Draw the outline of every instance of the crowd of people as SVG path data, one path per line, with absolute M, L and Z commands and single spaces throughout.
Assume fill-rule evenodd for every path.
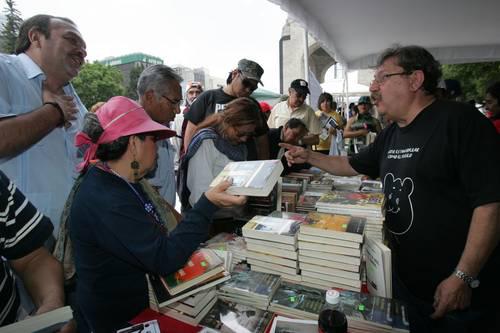
M 316 112 L 305 102 L 310 92 L 308 82 L 300 78 L 291 82 L 287 99 L 275 105 L 259 103 L 250 96 L 262 82 L 264 70 L 257 62 L 242 58 L 229 74 L 224 87 L 205 91 L 200 82 L 188 82 L 184 101 L 180 77 L 166 65 L 154 65 L 145 69 L 137 81 L 138 101 L 117 95 L 87 111 L 70 82 L 78 74 L 86 58 L 86 44 L 75 23 L 67 18 L 39 14 L 22 22 L 14 55 L 0 54 L 0 256 L 0 326 L 19 320 L 28 313 L 40 314 L 70 303 L 76 318 L 63 329 L 68 332 L 111 332 L 123 327 L 149 305 L 146 274 L 166 275 L 179 269 L 196 248 L 212 234 L 234 227 L 233 220 L 248 198 L 226 193 L 230 180 L 210 189 L 210 181 L 231 161 L 282 159 L 286 172 L 313 166 L 337 175 L 351 176 L 362 174 L 384 182 L 386 238 L 393 252 L 394 296 L 408 303 L 411 332 L 498 332 L 500 316 L 496 279 L 500 270 L 500 176 L 496 169 L 500 161 L 500 81 L 486 89 L 485 105 L 489 120 L 471 105 L 436 96 L 441 75 L 440 65 L 426 49 L 416 46 L 394 47 L 381 54 L 370 89 L 370 96 L 363 96 L 349 110 L 339 111 L 331 93 L 320 94 Z M 32 303 L 21 301 L 20 288 L 25 288 Z M 175 210 L 177 192 L 183 211 Z

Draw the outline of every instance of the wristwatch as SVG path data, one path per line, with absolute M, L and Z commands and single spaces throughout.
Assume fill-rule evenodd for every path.
M 480 283 L 480 281 L 479 280 L 474 278 L 466 273 L 458 269 L 455 269 L 454 274 L 455 276 L 459 278 L 466 283 L 469 287 L 473 289 L 479 287 Z

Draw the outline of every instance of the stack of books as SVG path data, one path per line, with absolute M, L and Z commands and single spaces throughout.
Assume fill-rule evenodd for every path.
M 384 218 L 382 210 L 384 201 L 384 193 L 369 193 L 338 191 L 333 191 L 326 194 L 319 199 L 316 204 L 317 211 L 326 213 L 341 214 L 364 217 L 366 221 L 365 233 L 375 239 L 379 240 L 383 240 L 383 222 Z
M 186 305 L 186 298 L 199 293 L 204 292 L 225 281 L 229 280 L 230 276 L 224 266 L 224 261 L 211 249 L 203 248 L 194 252 L 184 267 L 173 273 L 167 276 L 148 275 L 149 296 L 150 306 L 152 309 L 190 324 L 196 325 L 203 316 L 201 313 L 206 313 L 214 302 L 214 294 L 203 294 L 197 298 L 197 302 L 203 302 L 205 306 L 200 309 L 200 306 L 189 313 L 184 312 L 176 307 L 182 303 Z
M 269 312 L 250 306 L 233 302 L 229 302 L 222 300 L 218 300 L 212 308 L 199 324 L 207 329 L 202 330 L 202 332 L 212 332 L 235 333 L 247 332 L 258 333 L 264 333 L 270 327 L 273 315 Z
M 318 288 L 327 289 L 333 287 L 351 290 L 359 291 L 362 283 L 360 274 L 361 256 L 361 250 L 366 222 L 365 218 L 334 214 L 312 212 L 307 215 L 306 220 L 301 225 L 298 237 L 299 259 L 299 266 L 302 276 L 302 281 L 307 284 Z
M 318 192 L 327 192 L 333 190 L 334 185 L 334 181 L 332 177 L 326 174 L 323 174 L 320 179 L 311 180 L 307 186 L 307 190 L 309 191 Z
M 210 310 L 214 305 L 217 300 L 217 295 L 216 288 L 212 286 L 212 288 L 204 290 L 161 308 L 159 312 L 163 314 L 193 326 L 197 326 L 201 320 Z
M 218 292 L 218 298 L 226 301 L 239 303 L 256 307 L 260 309 L 267 310 L 269 304 L 281 281 L 281 277 L 278 275 L 253 271 L 244 271 L 232 275 L 231 279 L 220 285 Z
M 220 257 L 224 260 L 226 269 L 231 273 L 236 265 L 241 262 L 246 261 L 246 244 L 244 238 L 235 234 L 227 233 L 223 232 L 215 236 L 209 240 L 205 244 L 206 248 L 210 248 Z
M 345 290 L 339 290 L 340 294 L 340 300 L 338 309 L 345 314 L 348 320 L 349 332 L 369 332 L 373 333 L 384 332 L 409 332 L 408 314 L 405 304 L 397 300 L 379 297 L 357 292 Z M 320 312 L 325 302 L 325 292 L 319 289 L 286 283 L 282 283 L 275 294 L 270 305 L 269 310 L 281 315 L 298 318 L 317 320 Z
M 319 199 L 326 193 L 324 192 L 319 192 L 307 191 L 302 193 L 297 201 L 296 210 L 294 210 L 298 213 L 302 213 L 307 214 L 307 213 L 312 211 L 316 211 L 316 204 Z
M 251 270 L 256 271 L 280 275 L 285 279 L 297 282 L 302 280 L 298 273 L 297 252 L 297 235 L 299 228 L 301 222 L 291 219 L 267 216 L 261 216 L 257 215 L 244 225 L 242 229 L 242 233 L 245 239 L 247 246 L 247 262 L 251 265 Z
M 307 319 L 318 320 L 318 316 L 325 302 L 325 294 L 323 290 L 292 283 L 282 282 L 271 301 L 269 309 L 271 311 L 284 316 Z

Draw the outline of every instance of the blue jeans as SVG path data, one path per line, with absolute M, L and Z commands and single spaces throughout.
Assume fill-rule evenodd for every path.
M 394 273 L 393 275 L 393 295 L 395 299 L 401 300 L 407 303 L 410 326 L 410 333 L 500 333 L 500 300 L 497 301 L 494 306 L 485 308 L 470 308 L 463 310 L 456 310 L 448 313 L 442 318 L 434 320 L 429 317 L 434 311 L 432 304 L 415 297 L 404 285 Z

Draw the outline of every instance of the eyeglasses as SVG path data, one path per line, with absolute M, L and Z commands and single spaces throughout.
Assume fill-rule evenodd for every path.
M 377 85 L 381 85 L 387 81 L 389 77 L 400 75 L 410 75 L 414 72 L 412 71 L 410 72 L 404 71 L 403 72 L 389 73 L 381 75 L 375 76 L 374 75 L 374 79 L 371 81 L 370 85 L 377 84 Z
M 253 80 L 246 78 L 240 70 L 240 76 L 242 84 L 244 87 L 244 88 L 248 89 L 253 92 L 254 91 L 258 88 L 257 83 Z
M 179 107 L 181 102 L 182 102 L 182 99 L 178 100 L 179 101 L 175 101 L 164 95 L 161 96 L 166 99 L 170 104 L 175 107 Z

